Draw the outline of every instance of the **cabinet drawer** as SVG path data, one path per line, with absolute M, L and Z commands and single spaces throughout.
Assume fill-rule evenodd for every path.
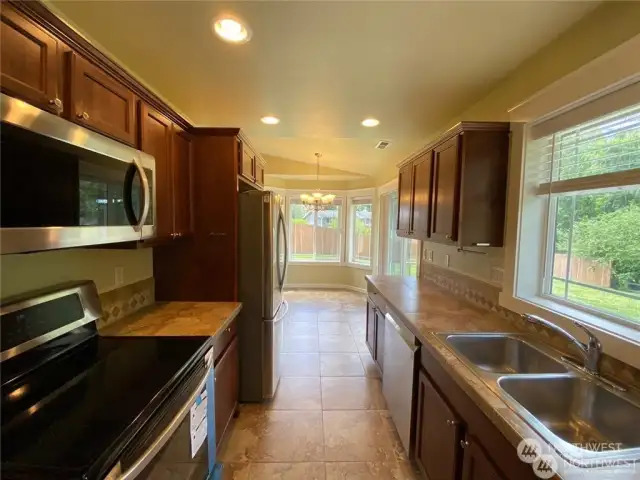
M 237 322 L 235 319 L 228 327 L 218 334 L 218 338 L 215 340 L 214 347 L 214 352 L 215 364 L 217 364 L 221 356 L 225 351 L 231 342 L 236 336 L 237 332 Z
M 387 314 L 387 305 L 385 299 L 378 293 L 374 291 L 368 291 L 368 295 L 372 303 L 373 303 L 383 316 Z
M 69 76 L 69 87 L 68 91 L 69 101 L 68 118 L 73 121 L 131 145 L 135 145 L 137 132 L 135 119 L 136 105 L 136 98 L 134 93 L 99 68 L 72 52 L 67 52 L 67 56 Z

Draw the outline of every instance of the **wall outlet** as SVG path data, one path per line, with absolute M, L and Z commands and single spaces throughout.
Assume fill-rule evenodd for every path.
M 429 262 L 433 262 L 434 254 L 433 250 L 428 250 L 427 253 L 427 258 Z
M 490 280 L 495 283 L 501 284 L 503 283 L 503 279 L 504 271 L 502 268 L 493 266 L 495 267 L 491 267 L 491 269 Z
M 445 256 L 445 263 L 446 267 L 450 267 L 450 256 L 451 255 L 447 254 Z
M 124 268 L 120 266 L 119 267 L 115 267 L 114 271 L 115 277 L 115 285 L 116 287 L 121 286 L 124 284 Z

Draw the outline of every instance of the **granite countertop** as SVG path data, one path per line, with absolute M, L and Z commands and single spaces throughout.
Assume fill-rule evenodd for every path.
M 382 275 L 378 276 L 366 275 L 369 288 L 380 294 L 386 301 L 389 308 L 432 354 L 435 358 L 508 440 L 516 447 L 525 438 L 532 438 L 545 445 L 545 440 L 499 397 L 435 335 L 439 332 L 518 332 L 517 326 L 495 313 L 482 309 L 427 280 Z M 580 468 L 569 464 L 551 449 L 550 453 L 558 463 L 557 478 L 568 480 L 588 478 L 625 480 L 639 477 L 637 473 L 626 469 L 617 471 L 611 468 Z
M 157 302 L 107 326 L 99 330 L 100 335 L 105 336 L 215 336 L 221 331 L 225 329 L 238 314 L 242 307 L 242 303 L 232 302 Z

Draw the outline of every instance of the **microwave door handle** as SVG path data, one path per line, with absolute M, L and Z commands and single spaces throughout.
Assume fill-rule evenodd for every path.
M 139 223 L 138 223 L 136 231 L 141 232 L 146 222 L 149 212 L 151 200 L 150 195 L 150 190 L 148 178 L 144 169 L 140 164 L 138 160 L 134 158 L 134 163 L 137 169 L 141 179 L 143 190 L 144 201 L 142 214 Z
M 194 392 L 167 426 L 144 452 L 117 480 L 130 480 L 135 478 L 152 462 L 155 457 L 170 439 L 185 418 L 190 412 L 191 407 L 195 402 L 197 398 L 205 387 L 209 373 L 209 369 L 207 369 L 204 377 L 198 385 Z
M 148 179 L 144 171 L 137 158 L 134 158 L 125 176 L 124 189 L 125 211 L 129 222 L 133 227 L 134 231 L 141 232 L 149 212 L 150 194 Z M 133 184 L 136 172 L 140 177 L 143 190 L 143 208 L 140 218 L 138 219 L 133 209 Z

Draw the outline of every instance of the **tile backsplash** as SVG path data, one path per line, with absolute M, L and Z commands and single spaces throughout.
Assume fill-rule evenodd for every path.
M 457 296 L 462 297 L 480 307 L 493 312 L 513 323 L 519 331 L 543 336 L 545 341 L 558 350 L 568 353 L 573 356 L 578 355 L 569 348 L 567 340 L 562 336 L 544 326 L 532 324 L 521 319 L 520 315 L 499 305 L 499 294 L 502 288 L 432 264 L 422 262 L 421 273 L 422 278 L 433 282 Z M 612 377 L 627 385 L 632 385 L 640 390 L 640 370 L 622 362 L 604 353 L 601 362 L 601 371 L 604 376 Z
M 100 297 L 103 312 L 103 316 L 98 322 L 98 328 L 102 328 L 142 308 L 155 302 L 154 289 L 154 278 L 152 277 L 119 288 L 102 293 Z

